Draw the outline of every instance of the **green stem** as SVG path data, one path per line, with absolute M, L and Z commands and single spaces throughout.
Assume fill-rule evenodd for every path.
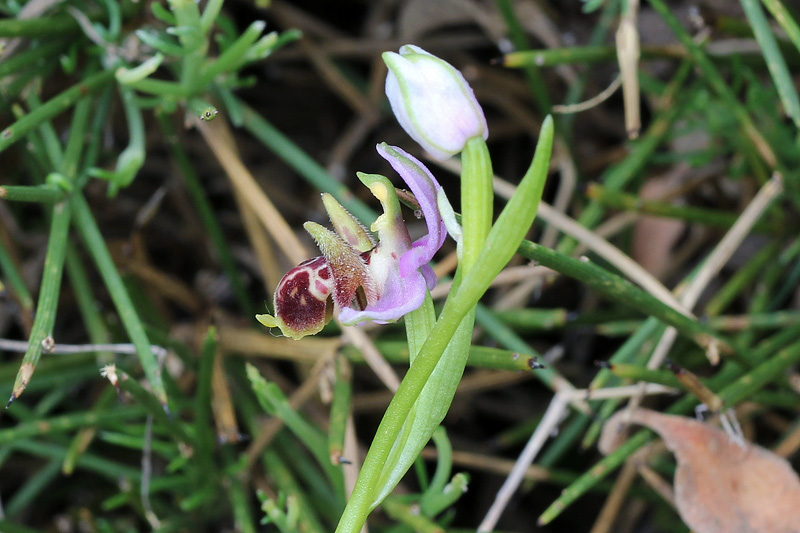
M 407 417 L 407 413 L 412 409 L 416 400 L 462 320 L 469 310 L 465 297 L 458 299 L 458 292 L 454 298 L 448 299 L 440 317 L 423 346 L 419 354 L 400 385 L 387 409 L 369 449 L 357 482 L 338 525 L 336 533 L 359 532 L 368 515 L 377 483 L 381 475 L 390 451 Z
M 490 230 L 492 224 L 493 202 L 492 179 L 493 175 L 491 161 L 485 141 L 478 136 L 468 141 L 462 153 L 461 197 L 462 213 L 462 254 L 459 260 L 459 266 L 464 276 L 468 273 L 477 261 Z
M 215 356 L 217 358 L 218 333 L 215 327 L 209 327 L 201 350 L 199 366 L 197 373 L 197 381 L 195 401 L 195 411 L 194 430 L 201 459 L 206 461 L 208 468 L 213 468 L 212 460 L 214 449 L 215 439 L 211 424 L 212 419 L 210 410 L 212 405 L 212 379 Z
M 344 491 L 339 487 L 333 487 L 313 462 L 308 460 L 307 455 L 297 453 L 298 442 L 287 432 L 280 432 L 275 436 L 274 443 L 277 453 L 281 456 L 300 486 L 307 487 L 307 494 L 310 500 L 316 504 L 316 510 L 323 520 L 332 523 L 336 521 L 344 508 L 345 502 Z M 291 529 L 286 533 L 291 533 L 297 529 Z M 345 464 L 342 469 L 347 468 Z
M 434 325 L 436 320 L 435 310 L 433 305 L 433 301 L 428 292 L 421 307 L 407 314 L 404 318 L 407 339 L 406 343 L 406 351 L 408 355 L 408 362 L 413 363 Z
M 543 467 L 549 467 L 555 464 L 566 454 L 573 449 L 573 444 L 580 439 L 591 419 L 591 415 L 579 412 L 576 412 L 568 424 L 562 425 L 557 436 L 551 442 L 536 462 Z M 533 431 L 529 431 L 524 440 L 529 438 Z
M 527 50 L 530 46 L 526 34 L 514 12 L 514 8 L 510 0 L 495 0 L 495 3 L 504 21 L 508 31 L 511 42 L 516 50 Z M 548 92 L 540 71 L 540 64 L 535 63 L 529 63 L 524 66 L 526 80 L 533 93 L 538 110 L 542 115 L 546 115 L 550 113 L 552 106 Z
M 277 452 L 273 446 L 262 451 L 261 458 L 264 470 L 269 473 L 270 478 L 274 481 L 279 490 L 287 495 L 296 498 L 299 511 L 299 519 L 298 530 L 313 533 L 321 533 L 330 529 L 322 525 L 317 514 L 318 507 L 311 504 L 307 496 L 294 477 L 283 458 Z M 257 408 L 256 401 L 250 393 L 240 395 L 239 407 L 243 413 L 245 422 L 251 434 L 257 434 L 261 427 L 260 417 L 264 412 Z M 246 379 L 240 378 L 239 382 L 243 387 Z
M 187 98 L 191 93 L 186 87 L 176 82 L 150 78 L 140 80 L 129 83 L 126 86 L 132 89 L 164 97 L 181 98 Z
M 605 171 L 598 181 L 602 183 L 609 190 L 617 190 L 621 189 L 642 171 L 656 150 L 662 143 L 673 123 L 680 113 L 682 107 L 671 102 L 691 71 L 691 63 L 684 61 L 666 90 L 663 98 L 667 106 L 656 117 L 640 138 L 634 145 L 632 151 L 621 162 Z M 604 208 L 597 202 L 591 202 L 581 214 L 578 220 L 582 225 L 591 228 L 597 225 L 604 212 Z M 570 254 L 577 245 L 577 241 L 570 237 L 564 237 L 556 249 L 563 254 Z
M 148 413 L 154 417 L 154 420 L 179 442 L 189 445 L 193 445 L 194 441 L 188 433 L 186 427 L 182 421 L 174 420 L 168 415 L 160 401 L 150 392 L 145 389 L 137 380 L 132 378 L 123 372 L 118 371 L 118 381 L 120 389 L 134 398 Z
M 257 20 L 251 23 L 249 27 L 242 33 L 236 41 L 229 45 L 221 55 L 211 63 L 204 68 L 197 82 L 196 86 L 203 87 L 212 82 L 216 76 L 226 71 L 234 70 L 248 50 L 248 49 L 260 36 L 265 26 L 265 22 Z
M 567 310 L 563 308 L 522 308 L 497 311 L 491 311 L 495 318 L 499 319 L 506 325 L 518 330 L 527 331 L 547 331 L 555 329 L 562 328 L 568 324 L 585 325 L 593 322 L 590 320 L 581 320 L 573 318 Z M 585 317 L 582 314 L 579 318 Z
M 313 533 L 321 533 L 327 530 L 320 522 L 319 518 L 316 514 L 316 506 L 312 504 L 310 500 L 295 479 L 291 471 L 287 468 L 284 459 L 273 450 L 267 449 L 262 454 L 262 459 L 265 471 L 269 473 L 271 478 L 283 493 L 295 498 L 300 511 L 298 530 Z
M 0 62 L 0 78 L 3 78 L 17 71 L 21 71 L 29 68 L 43 58 L 51 57 L 57 53 L 63 51 L 65 47 L 65 42 L 61 41 L 49 41 L 42 44 L 38 44 L 30 48 Z
M 75 189 L 81 190 L 90 178 L 88 173 L 85 170 L 94 166 L 98 159 L 100 152 L 107 119 L 109 113 L 113 92 L 111 86 L 107 86 L 98 97 L 91 100 L 91 106 L 94 111 L 94 116 L 88 126 L 88 139 L 84 156 L 83 167 L 84 171 L 79 174 L 76 178 L 75 183 Z
M 344 486 L 341 468 L 337 465 L 332 465 L 328 452 L 327 440 L 318 428 L 307 421 L 289 405 L 289 401 L 277 385 L 264 379 L 255 367 L 248 363 L 246 370 L 253 391 L 259 403 L 266 412 L 281 419 L 292 432 L 311 452 L 322 469 L 327 474 L 329 482 L 339 491 L 343 492 Z
M 608 359 L 611 364 L 624 363 L 644 363 L 643 359 L 649 356 L 657 339 L 662 336 L 666 326 L 653 317 L 649 317 L 634 334 L 629 337 L 617 351 Z M 602 403 L 581 442 L 581 448 L 586 449 L 591 447 L 599 436 L 604 422 L 612 415 L 621 400 L 617 399 L 609 399 Z M 588 388 L 594 390 L 620 381 L 607 369 L 601 369 Z
M 203 44 L 205 36 L 200 30 L 201 17 L 197 4 L 190 0 L 170 0 L 169 5 L 176 19 L 176 26 L 184 28 L 187 30 L 177 34 L 182 45 L 188 50 L 193 50 L 199 47 Z
M 74 436 L 68 447 L 62 463 L 62 472 L 67 476 L 71 475 L 74 471 L 77 464 L 84 455 L 97 434 L 96 428 L 92 427 L 88 427 L 82 429 L 79 433 Z M 92 412 L 98 412 L 107 409 L 117 398 L 116 391 L 109 387 L 104 392 L 90 408 Z
M 233 512 L 235 528 L 236 532 L 247 533 L 256 533 L 257 529 L 254 522 L 250 502 L 252 495 L 248 493 L 250 490 L 246 485 L 244 481 L 243 476 L 235 471 L 237 458 L 233 449 L 229 447 L 225 447 L 222 451 L 227 471 L 234 471 L 227 476 L 228 494 Z
M 387 514 L 392 518 L 412 529 L 417 533 L 444 533 L 445 531 L 442 527 L 419 513 L 419 510 L 406 503 L 403 503 L 396 499 L 388 498 L 384 503 L 383 507 Z
M 201 25 L 201 17 L 197 3 L 190 0 L 170 0 L 169 4 L 175 16 L 176 22 L 175 26 L 187 30 L 178 34 L 179 41 L 187 53 L 182 59 L 180 66 L 180 85 L 186 96 L 193 95 L 205 89 L 199 82 L 200 70 L 208 50 L 208 38 Z
M 738 220 L 739 215 L 735 213 L 689 206 L 674 205 L 666 202 L 644 200 L 635 195 L 609 189 L 601 185 L 590 183 L 585 194 L 590 198 L 597 201 L 607 207 L 646 214 L 678 219 L 687 222 L 695 222 L 706 225 L 728 229 Z M 752 227 L 755 231 L 771 233 L 783 233 L 784 225 L 778 222 L 759 221 Z
M 775 258 L 780 249 L 780 243 L 774 242 L 765 246 L 733 274 L 730 278 L 714 295 L 705 306 L 705 311 L 708 316 L 714 317 L 718 315 L 733 302 L 736 297 L 761 273 L 766 265 Z
M 103 344 L 111 341 L 111 336 L 98 308 L 98 303 L 93 293 L 91 283 L 84 267 L 74 246 L 68 246 L 66 253 L 66 265 L 67 273 L 75 298 L 76 302 L 90 339 L 92 343 Z M 115 359 L 111 352 L 100 352 L 97 360 L 106 363 L 111 363 Z
M 762 2 L 785 31 L 787 36 L 800 52 L 800 28 L 789 12 L 780 0 L 762 0 Z
M 724 403 L 724 408 L 730 407 L 747 398 L 752 394 L 780 376 L 784 370 L 800 361 L 800 342 L 795 342 L 772 356 L 755 368 L 726 387 L 717 394 Z
M 19 397 L 25 389 L 41 356 L 43 348 L 42 344 L 45 339 L 52 336 L 61 284 L 67 240 L 70 226 L 71 212 L 70 203 L 62 202 L 53 206 L 53 213 L 38 302 L 36 312 L 27 350 L 16 378 L 9 404 Z
M 55 16 L 26 19 L 14 19 L 10 18 L 0 19 L 0 37 L 51 37 L 57 35 L 76 33 L 81 30 L 78 23 L 73 17 L 66 15 L 55 15 Z
M 796 127 L 800 128 L 800 101 L 791 74 L 780 50 L 776 39 L 758 0 L 740 0 L 746 16 L 752 28 L 765 60 L 769 71 L 784 107 L 785 113 L 791 117 Z
M 622 378 L 633 381 L 644 381 L 681 389 L 685 389 L 674 373 L 668 370 L 652 370 L 639 366 L 624 364 L 615 364 L 609 369 L 616 375 Z M 796 394 L 792 392 L 768 391 L 756 390 L 764 383 L 752 385 L 754 388 L 737 392 L 737 395 L 742 395 L 753 402 L 792 409 L 797 406 Z M 704 383 L 708 380 L 700 380 Z
M 350 365 L 344 358 L 336 357 L 335 362 L 336 379 L 333 390 L 333 398 L 330 409 L 328 439 L 328 450 L 332 462 L 337 463 L 343 458 L 345 437 L 348 419 L 350 414 L 352 394 Z
M 41 203 L 54 203 L 64 200 L 66 195 L 66 191 L 58 187 L 51 185 L 23 186 L 0 186 L 0 199 L 10 201 L 30 202 Z
M 45 120 L 40 123 L 37 128 L 41 145 L 53 168 L 57 167 L 63 156 L 62 147 L 55 129 L 49 120 Z M 26 99 L 30 109 L 38 109 L 42 104 L 37 94 L 32 92 L 27 95 Z M 25 115 L 17 115 L 16 118 L 20 118 Z
M 488 335 L 504 347 L 517 353 L 532 354 L 528 359 L 529 368 L 540 360 L 540 356 L 533 347 L 504 324 L 485 306 L 479 304 L 476 314 L 477 319 Z M 539 381 L 555 392 L 559 383 L 564 379 L 550 365 L 545 368 L 535 369 L 534 375 Z
M 67 432 L 79 428 L 90 426 L 101 426 L 105 424 L 117 425 L 120 421 L 143 417 L 143 410 L 139 407 L 116 407 L 110 410 L 99 412 L 83 412 L 64 415 L 48 419 L 41 419 L 21 423 L 11 428 L 0 430 L 0 445 L 7 444 L 18 440 L 36 436 L 40 437 L 46 435 L 57 432 Z
M 527 350 L 501 349 L 482 346 L 471 346 L 468 357 L 467 364 L 472 367 L 491 369 L 513 371 L 530 371 L 537 360 L 531 352 Z M 409 360 L 410 347 L 408 341 L 385 341 L 377 340 L 376 346 L 389 363 L 408 364 Z M 351 346 L 342 347 L 342 352 L 347 358 L 355 363 L 365 363 L 363 355 Z M 536 374 L 544 369 L 536 369 Z
M 21 274 L 16 267 L 12 258 L 0 239 L 0 271 L 16 296 L 19 303 L 23 310 L 29 313 L 33 310 L 33 299 L 27 287 Z
M 593 45 L 589 46 L 570 47 L 551 49 L 519 50 L 505 54 L 502 62 L 503 66 L 510 68 L 526 68 L 533 64 L 541 67 L 548 67 L 569 64 L 585 64 L 601 62 L 611 62 L 616 61 L 617 55 L 616 47 L 608 45 Z M 642 48 L 642 58 L 646 59 L 649 55 L 645 52 L 646 47 Z
M 705 350 L 714 339 L 719 340 L 721 350 L 730 352 L 735 350 L 729 340 L 705 325 L 679 312 L 648 293 L 640 289 L 624 279 L 594 264 L 574 259 L 529 241 L 523 241 L 518 251 L 521 255 L 570 277 L 575 278 L 604 295 L 634 308 L 646 314 L 657 318 L 665 323 L 674 327 L 682 334 L 693 340 L 697 344 Z
M 615 46 L 609 45 L 590 45 L 549 49 L 521 50 L 508 53 L 503 56 L 502 65 L 509 68 L 528 68 L 531 64 L 540 67 L 550 67 L 569 64 L 582 64 L 611 63 L 617 60 L 617 50 Z M 685 59 L 689 56 L 685 50 L 673 46 L 645 45 L 641 47 L 641 60 Z M 729 58 L 731 54 L 727 52 L 719 54 L 708 53 L 717 60 Z M 754 61 L 757 57 L 760 61 L 762 56 L 757 53 L 742 52 Z
M 118 85 L 129 132 L 128 146 L 118 156 L 115 170 L 111 172 L 105 170 L 93 168 L 89 170 L 89 174 L 109 179 L 108 195 L 114 197 L 121 188 L 125 188 L 134 180 L 145 159 L 145 128 L 141 110 L 136 102 L 133 90 L 123 85 Z
M 443 426 L 439 427 L 434 433 L 431 438 L 437 450 L 437 463 L 434 475 L 428 487 L 423 495 L 421 503 L 424 510 L 426 508 L 425 501 L 426 497 L 431 495 L 444 492 L 446 485 L 450 479 L 450 475 L 452 470 L 452 445 Z M 433 516 L 442 510 L 431 513 L 425 513 L 429 516 Z
M 666 370 L 655 370 L 640 366 L 623 363 L 614 363 L 609 367 L 609 371 L 615 375 L 621 378 L 634 381 L 645 381 L 651 383 L 655 383 L 675 388 L 682 389 L 683 387 L 673 372 Z
M 677 38 L 686 48 L 692 61 L 704 75 L 703 80 L 713 89 L 736 118 L 746 135 L 752 139 L 760 141 L 759 152 L 771 168 L 778 163 L 774 154 L 755 126 L 748 112 L 736 97 L 731 88 L 699 45 L 686 30 L 670 8 L 663 0 L 648 0 L 651 6 L 661 17 L 670 28 Z
M 136 347 L 137 355 L 154 392 L 161 404 L 166 408 L 167 398 L 158 363 L 151 350 L 150 343 L 141 320 L 136 310 L 119 273 L 116 268 L 95 220 L 86 201 L 80 193 L 74 193 L 71 198 L 71 203 L 75 212 L 75 223 L 78 230 L 103 279 L 105 284 L 131 340 Z
M 72 106 L 82 97 L 111 81 L 113 74 L 113 70 L 106 70 L 90 76 L 68 89 L 60 93 L 18 120 L 0 132 L 0 153 L 19 140 L 32 129 L 38 127 L 41 123 L 50 119 Z
M 588 472 L 584 474 L 562 491 L 561 496 L 546 509 L 538 519 L 537 524 L 541 526 L 548 524 L 560 514 L 565 508 L 576 500 L 581 495 L 590 489 L 606 475 L 621 464 L 634 452 L 650 440 L 652 433 L 647 430 L 641 430 L 629 439 L 613 452 L 607 456 Z
M 784 311 L 765 313 L 756 313 L 737 315 L 711 316 L 710 312 L 706 314 L 713 317 L 706 321 L 707 325 L 714 330 L 721 331 L 741 331 L 771 329 L 791 326 L 800 323 L 800 315 L 795 311 Z M 609 322 L 595 326 L 592 330 L 597 334 L 614 337 L 625 336 L 637 331 L 645 322 L 637 320 L 628 320 L 624 321 Z
M 119 482 L 120 478 L 132 481 L 138 481 L 141 477 L 140 469 L 130 467 L 119 462 L 112 461 L 90 454 L 85 454 L 78 459 L 78 466 L 90 472 L 96 473 L 115 483 Z M 63 460 L 67 452 L 65 446 L 36 440 L 25 440 L 13 441 L 10 447 L 23 453 L 40 457 Z M 139 409 L 141 417 L 143 412 Z
M 224 0 L 209 0 L 204 9 L 200 19 L 200 26 L 203 33 L 207 34 L 214 23 L 222 7 Z

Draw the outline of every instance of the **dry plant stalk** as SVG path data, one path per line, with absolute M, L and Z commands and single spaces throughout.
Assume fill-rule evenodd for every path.
M 233 443 L 238 442 L 241 438 L 232 401 L 229 385 L 227 381 L 220 351 L 218 349 L 214 357 L 212 376 L 212 410 L 217 430 L 217 434 L 219 442 L 226 443 Z
M 628 0 L 616 34 L 617 56 L 621 73 L 622 87 L 625 111 L 625 119 L 626 131 L 630 139 L 637 139 L 641 128 L 640 109 L 640 94 L 638 76 L 638 70 L 640 54 L 639 37 L 636 25 L 638 10 L 638 0 Z

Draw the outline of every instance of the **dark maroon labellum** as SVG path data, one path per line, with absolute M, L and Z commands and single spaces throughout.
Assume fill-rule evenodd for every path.
M 333 285 L 331 272 L 324 257 L 317 257 L 303 262 L 289 271 L 282 279 L 276 291 L 276 313 L 288 327 L 294 330 L 304 332 L 321 329 L 327 321 L 332 310 L 328 302 Z

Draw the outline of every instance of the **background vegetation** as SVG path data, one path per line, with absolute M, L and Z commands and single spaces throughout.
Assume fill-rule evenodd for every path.
M 364 359 L 376 349 L 402 376 L 408 357 L 401 324 L 363 329 L 367 334 L 345 337 L 335 326 L 298 342 L 272 336 L 255 322 L 287 267 L 317 253 L 300 224 L 324 219 L 318 192 L 328 191 L 369 224 L 378 206 L 355 178 L 355 171 L 390 173 L 373 148 L 381 140 L 422 155 L 396 123 L 383 96 L 385 69 L 379 54 L 411 42 L 451 62 L 465 73 L 488 116 L 498 207 L 528 165 L 544 115 L 555 112 L 556 142 L 544 204 L 527 241 L 480 306 L 469 366 L 444 427 L 405 482 L 371 519 L 375 531 L 475 530 L 527 441 L 535 435 L 541 450 L 496 526 L 501 531 L 533 531 L 538 519 L 545 531 L 678 531 L 680 522 L 667 496 L 675 464 L 644 429 L 605 458 L 595 447 L 603 422 L 622 404 L 620 399 L 599 399 L 602 389 L 645 381 L 670 387 L 671 392 L 641 399 L 652 409 L 689 415 L 699 403 L 738 420 L 745 437 L 795 462 L 800 441 L 797 362 L 800 357 L 798 208 L 800 204 L 797 67 L 800 62 L 800 18 L 779 0 L 728 2 L 529 2 L 274 2 L 173 0 L 169 2 L 2 0 L 0 9 L 0 397 L 14 400 L 0 415 L 0 496 L 3 531 L 270 530 L 333 531 L 345 503 L 345 485 L 361 458 L 343 447 L 349 413 L 363 452 L 392 394 Z M 457 205 L 458 165 L 430 166 Z M 449 241 L 438 256 L 437 271 L 444 278 L 455 268 L 455 245 Z

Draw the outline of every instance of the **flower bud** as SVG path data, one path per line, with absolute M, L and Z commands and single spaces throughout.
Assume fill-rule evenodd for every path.
M 385 90 L 393 111 L 399 122 L 406 132 L 437 160 L 443 161 L 462 151 L 468 140 L 479 135 L 485 140 L 488 135 L 488 127 L 482 110 L 463 75 L 450 64 L 414 45 L 403 45 L 398 53 L 386 52 L 382 56 L 389 69 Z

